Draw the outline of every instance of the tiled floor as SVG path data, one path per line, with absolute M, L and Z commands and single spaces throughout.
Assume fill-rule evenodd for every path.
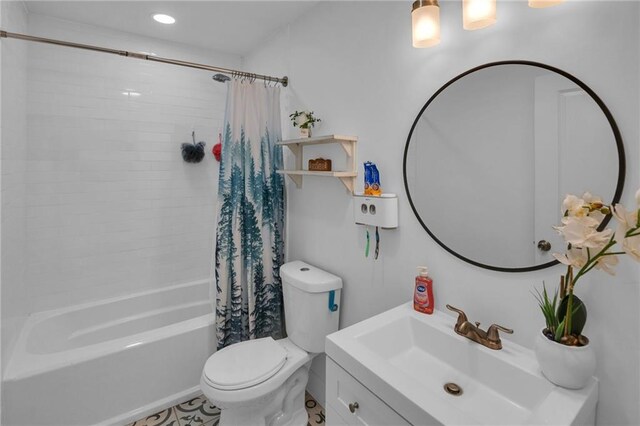
M 220 414 L 220 410 L 211 404 L 202 395 L 132 423 L 127 426 L 214 426 L 218 425 Z M 323 407 L 318 404 L 312 396 L 307 393 L 305 399 L 305 404 L 308 415 L 308 426 L 315 426 L 320 425 L 324 426 L 325 422 L 325 413 Z

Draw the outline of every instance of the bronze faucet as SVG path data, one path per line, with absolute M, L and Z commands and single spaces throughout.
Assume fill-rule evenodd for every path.
M 462 310 L 447 304 L 446 307 L 450 310 L 458 313 L 458 318 L 453 330 L 458 334 L 478 343 L 488 348 L 496 350 L 502 349 L 502 345 L 498 330 L 512 335 L 513 330 L 493 323 L 486 331 L 480 329 L 480 323 L 476 321 L 475 325 L 468 321 L 466 314 Z

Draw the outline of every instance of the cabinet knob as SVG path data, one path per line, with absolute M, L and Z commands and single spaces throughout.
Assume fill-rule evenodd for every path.
M 353 403 L 349 403 L 349 409 L 351 413 L 355 413 L 355 412 L 359 407 L 358 401 Z

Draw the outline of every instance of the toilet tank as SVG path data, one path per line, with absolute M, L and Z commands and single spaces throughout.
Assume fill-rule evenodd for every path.
M 338 330 L 342 282 L 341 278 L 301 261 L 294 261 L 281 265 L 280 274 L 282 280 L 286 328 L 288 336 L 293 343 L 307 352 L 316 353 L 324 353 L 325 336 Z M 334 299 L 330 307 L 330 298 Z

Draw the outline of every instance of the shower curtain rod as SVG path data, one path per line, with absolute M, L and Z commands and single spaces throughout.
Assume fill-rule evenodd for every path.
M 233 77 L 238 77 L 250 79 L 258 79 L 266 81 L 280 83 L 285 87 L 287 87 L 289 80 L 287 76 L 281 78 L 230 69 L 185 61 L 155 56 L 143 53 L 121 50 L 64 41 L 9 32 L 0 29 L 0 38 L 11 38 L 42 43 L 75 48 L 112 54 L 155 62 L 171 64 L 186 67 L 199 69 L 227 74 L 229 74 Z

